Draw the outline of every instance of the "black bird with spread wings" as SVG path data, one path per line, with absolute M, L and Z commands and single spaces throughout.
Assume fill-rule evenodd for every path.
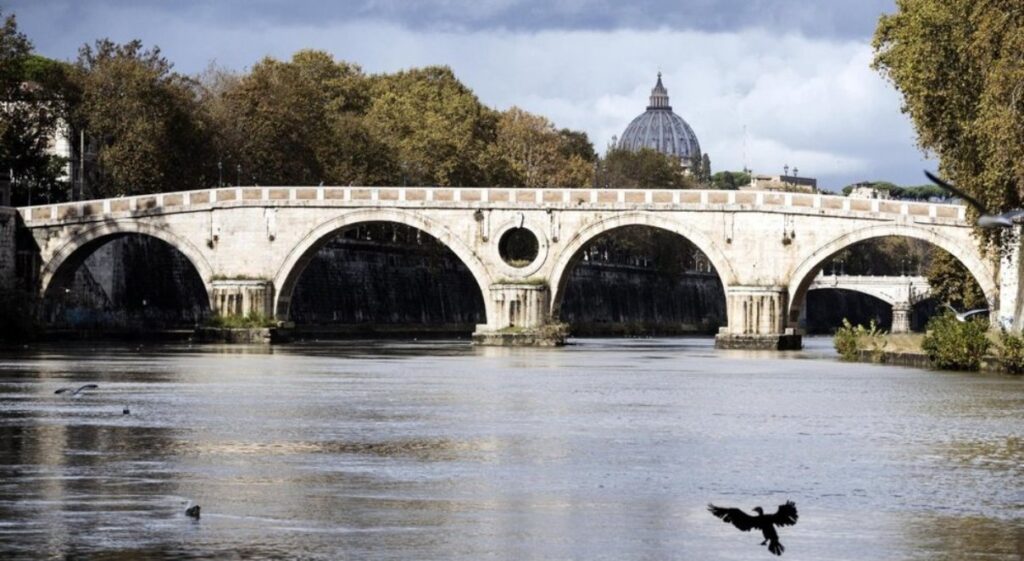
M 926 170 L 925 174 L 932 182 L 960 198 L 978 211 L 979 215 L 977 222 L 978 226 L 984 228 L 1003 228 L 1012 227 L 1016 218 L 1024 215 L 1024 210 L 1020 209 L 1011 210 L 997 215 L 991 214 L 987 208 L 976 199 Z
M 94 384 L 86 384 L 81 386 L 76 389 L 69 387 L 60 388 L 53 393 L 57 394 L 61 394 L 66 393 L 72 396 L 76 396 L 80 393 L 86 390 L 98 389 L 98 385 Z
M 732 524 L 741 531 L 749 531 L 755 528 L 761 530 L 765 540 L 760 545 L 767 545 L 770 552 L 776 555 L 781 555 L 785 548 L 779 541 L 775 526 L 788 526 L 797 524 L 798 514 L 794 502 L 788 500 L 785 505 L 780 505 L 777 512 L 766 516 L 760 506 L 753 509 L 759 515 L 751 516 L 736 508 L 724 508 L 709 504 L 708 509 L 713 515 L 728 523 Z

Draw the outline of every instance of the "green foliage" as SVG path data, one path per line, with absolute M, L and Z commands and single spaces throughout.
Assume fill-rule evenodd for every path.
M 81 49 L 76 66 L 75 81 L 81 97 L 75 111 L 75 121 L 97 145 L 97 171 L 91 181 L 91 194 L 100 197 L 190 189 L 209 184 L 203 172 L 209 170 L 211 156 L 209 131 L 199 119 L 198 100 L 194 81 L 172 71 L 172 64 L 162 56 L 158 48 L 146 50 L 138 40 L 121 45 L 104 39 Z
M 371 134 L 383 140 L 397 163 L 402 184 L 466 186 L 487 184 L 485 149 L 495 138 L 499 115 L 481 104 L 472 91 L 459 81 L 448 67 L 433 66 L 373 77 L 370 86 L 371 101 L 365 116 L 366 125 Z
M 942 251 L 923 241 L 905 237 L 890 236 L 866 240 L 850 246 L 834 255 L 823 267 L 826 273 L 841 272 L 851 275 L 891 275 L 914 274 L 926 270 L 934 255 Z
M 694 181 L 685 175 L 678 159 L 649 148 L 642 148 L 636 151 L 613 147 L 609 149 L 606 155 L 599 163 L 597 186 L 615 188 L 667 188 L 674 189 L 695 187 Z
M 256 313 L 251 313 L 248 315 L 238 315 L 234 314 L 226 316 L 215 315 L 209 318 L 206 323 L 207 327 L 222 328 L 263 328 L 276 327 L 278 322 L 274 318 Z
M 1024 374 L 1024 336 L 1003 330 L 1000 337 L 1000 345 L 999 354 L 1001 363 L 1005 371 L 1012 374 Z
M 879 363 L 887 343 L 885 331 L 878 329 L 873 319 L 867 328 L 862 325 L 853 326 L 845 317 L 842 326 L 836 330 L 833 341 L 834 347 L 843 361 L 858 361 L 860 350 L 872 350 L 872 360 Z
M 507 111 L 501 113 L 498 120 L 495 141 L 490 145 L 488 170 L 492 184 L 532 187 L 556 186 L 567 187 L 589 187 L 593 181 L 595 153 L 585 134 L 565 130 L 559 131 L 545 118 L 513 107 Z
M 936 250 L 933 254 L 929 265 L 926 269 L 926 276 L 931 287 L 931 293 L 938 301 L 947 303 L 959 309 L 970 309 L 983 307 L 987 305 L 985 296 L 977 282 L 970 274 L 960 261 L 945 251 Z
M 979 2 L 975 0 L 898 0 L 896 13 L 881 17 L 874 38 L 874 67 L 891 80 L 903 96 L 903 108 L 915 125 L 920 147 L 939 156 L 942 173 L 993 211 L 1021 207 L 1024 175 L 1024 98 L 1021 94 L 1024 72 L 1020 54 L 1024 49 L 1024 2 Z M 985 232 L 989 240 L 998 243 L 1000 239 Z
M 64 160 L 48 153 L 50 138 L 59 125 L 63 114 L 66 80 L 65 68 L 62 64 L 31 53 L 32 46 L 27 37 L 18 31 L 15 16 L 9 15 L 4 20 L 0 32 L 0 169 L 12 172 L 14 203 L 20 205 L 61 196 L 66 187 L 60 182 Z
M 987 336 L 987 322 L 980 320 L 959 321 L 952 313 L 944 313 L 929 320 L 926 334 L 922 342 L 922 348 L 933 365 L 941 369 L 975 371 L 979 369 L 981 360 L 989 349 L 991 343 Z
M 750 184 L 750 174 L 744 171 L 723 171 L 712 174 L 710 178 L 712 184 L 716 189 L 735 190 Z

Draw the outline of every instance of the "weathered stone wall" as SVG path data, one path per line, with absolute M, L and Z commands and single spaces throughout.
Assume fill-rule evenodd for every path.
M 208 313 L 208 302 L 205 288 L 189 262 L 175 250 L 160 240 L 137 236 L 127 236 L 110 241 L 93 252 L 63 285 L 52 291 L 46 302 L 45 320 L 49 326 L 58 328 L 153 329 L 191 326 L 205 318 Z
M 725 322 L 725 294 L 717 275 L 693 273 L 674 278 L 652 269 L 580 263 L 572 272 L 567 286 L 560 319 L 570 324 L 571 332 L 578 335 L 602 334 L 689 333 L 715 333 Z
M 428 326 L 461 326 L 468 334 L 477 324 L 485 322 L 483 300 L 479 287 L 467 269 L 454 257 L 421 251 L 416 248 L 359 242 L 341 239 L 322 248 L 310 262 L 297 284 L 291 305 L 291 320 L 298 325 L 406 324 Z
M 8 207 L 0 207 L 0 290 L 11 290 L 15 287 L 16 271 L 16 244 L 15 240 L 16 220 L 16 210 Z

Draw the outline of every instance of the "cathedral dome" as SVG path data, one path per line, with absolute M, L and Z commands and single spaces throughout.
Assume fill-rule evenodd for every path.
M 701 152 L 697 137 L 689 125 L 679 116 L 672 111 L 667 91 L 661 82 L 661 75 L 659 71 L 657 82 L 651 93 L 649 106 L 645 112 L 637 117 L 627 126 L 618 144 L 619 148 L 635 151 L 645 147 L 679 158 L 685 167 L 689 167 L 692 159 Z

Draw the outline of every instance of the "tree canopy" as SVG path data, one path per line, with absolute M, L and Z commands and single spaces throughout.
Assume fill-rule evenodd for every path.
M 35 194 L 35 200 L 49 200 L 65 196 L 62 180 L 64 160 L 50 152 L 51 139 L 64 119 L 64 88 L 66 81 L 66 65 L 32 54 L 32 43 L 18 29 L 15 16 L 7 15 L 0 27 L 0 169 L 11 172 L 14 189 L 13 197 L 16 204 L 27 204 Z
M 941 172 L 995 211 L 1021 206 L 1024 183 L 1024 19 L 1024 3 L 995 0 L 896 0 L 897 12 L 880 18 L 873 42 L 875 52 L 874 67 L 890 80 L 903 95 L 903 108 L 915 125 L 920 147 L 939 156 Z

